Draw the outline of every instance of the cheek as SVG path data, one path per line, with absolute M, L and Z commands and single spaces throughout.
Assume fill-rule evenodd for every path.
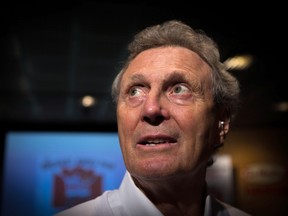
M 187 134 L 191 134 L 197 130 L 197 125 L 199 125 L 199 119 L 198 121 L 199 115 L 190 109 L 186 110 L 182 109 L 181 111 L 178 107 L 178 109 L 173 109 L 173 114 L 171 111 L 171 114 L 179 127 L 180 127 L 182 131 L 189 132 L 191 132 Z
M 117 115 L 118 131 L 123 135 L 131 135 L 133 131 L 133 130 L 136 126 L 138 117 L 137 116 L 137 112 L 134 110 L 130 110 L 127 106 L 123 105 L 118 105 L 117 110 Z
M 210 154 L 213 152 L 213 147 L 217 141 L 217 132 L 215 129 L 214 118 L 213 116 L 211 117 L 208 116 L 202 120 L 202 124 L 199 124 L 197 128 L 198 133 L 197 136 L 202 146 L 202 148 L 206 149 L 207 153 Z
M 191 112 L 191 109 L 181 114 L 178 111 L 177 121 L 179 126 L 184 133 L 187 139 L 192 141 L 193 139 L 199 146 L 197 147 L 201 148 L 210 146 L 215 138 L 215 131 L 213 128 L 215 127 L 214 122 L 214 116 L 211 112 L 207 112 L 201 111 L 203 112 L 195 111 L 197 110 Z

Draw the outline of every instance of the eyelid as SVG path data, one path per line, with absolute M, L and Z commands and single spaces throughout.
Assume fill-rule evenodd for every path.
M 189 92 L 187 91 L 192 92 L 190 87 L 187 83 L 179 82 L 180 83 L 176 83 L 171 86 L 171 90 L 172 90 L 176 87 L 180 86 L 184 88 L 185 88 L 186 92 Z
M 142 85 L 138 82 L 135 82 L 133 81 L 129 83 L 124 87 L 124 92 L 127 93 L 128 93 L 132 90 L 130 89 L 137 87 L 135 86 L 140 86 Z
M 187 86 L 190 86 L 186 83 L 184 82 L 180 82 L 176 83 L 172 86 L 174 87 L 175 86 L 180 86 L 178 85 L 185 86 L 186 88 L 190 88 Z

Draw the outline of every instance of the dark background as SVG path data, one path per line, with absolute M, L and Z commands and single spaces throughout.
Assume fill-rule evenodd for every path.
M 254 60 L 250 68 L 239 71 L 231 71 L 239 80 L 241 84 L 241 107 L 234 123 L 234 128 L 287 127 L 287 112 L 276 112 L 273 108 L 276 102 L 288 101 L 286 74 L 287 50 L 286 16 L 285 7 L 277 2 L 256 4 L 252 5 L 248 2 L 212 3 L 205 2 L 201 3 L 190 2 L 184 3 L 180 1 L 162 4 L 149 1 L 143 1 L 139 3 L 103 1 L 84 1 L 80 3 L 9 3 L 1 7 L 1 37 L 0 120 L 3 126 L 14 126 L 23 124 L 52 125 L 79 125 L 89 127 L 94 124 L 115 125 L 115 114 L 110 95 L 110 88 L 113 78 L 118 71 L 121 62 L 126 56 L 126 46 L 131 40 L 133 35 L 147 26 L 171 19 L 179 19 L 196 28 L 202 29 L 218 43 L 222 56 L 222 62 L 233 55 L 244 54 L 251 54 Z M 97 102 L 95 106 L 88 108 L 82 107 L 80 103 L 82 97 L 88 94 L 97 97 Z

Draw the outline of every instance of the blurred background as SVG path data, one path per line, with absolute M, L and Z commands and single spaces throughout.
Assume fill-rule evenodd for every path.
M 227 5 L 215 3 L 184 3 L 180 1 L 162 4 L 149 1 L 135 3 L 103 1 L 83 1 L 79 3 L 54 4 L 44 3 L 9 3 L 1 8 L 1 33 L 0 44 L 1 48 L 0 109 L 3 161 L 4 165 L 6 133 L 11 130 L 26 131 L 116 131 L 116 122 L 114 106 L 112 103 L 110 87 L 114 77 L 119 70 L 121 62 L 127 55 L 126 47 L 133 35 L 145 27 L 170 19 L 179 19 L 197 29 L 202 29 L 218 43 L 221 54 L 221 59 L 239 80 L 241 85 L 241 106 L 225 145 L 219 152 L 219 156 L 229 156 L 233 175 L 228 178 L 233 187 L 228 201 L 254 215 L 281 215 L 288 214 L 287 200 L 286 195 L 288 191 L 288 161 L 287 157 L 288 109 L 287 70 L 285 63 L 287 59 L 287 13 L 284 6 L 276 2 L 258 5 L 252 7 L 249 2 L 231 2 Z

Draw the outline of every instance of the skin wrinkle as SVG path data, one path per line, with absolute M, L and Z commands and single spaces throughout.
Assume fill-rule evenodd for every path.
M 211 89 L 211 82 L 208 82 L 203 80 L 201 81 L 193 72 L 194 71 L 199 70 L 200 72 L 203 70 L 203 66 L 198 62 L 197 61 L 189 62 L 191 64 L 185 64 L 186 60 L 180 58 L 180 61 L 182 61 L 185 63 L 180 65 L 175 64 L 176 66 L 174 67 L 178 68 L 182 67 L 184 70 L 185 71 L 192 71 L 192 73 L 189 73 L 190 76 L 194 76 L 193 82 L 191 84 L 194 94 L 195 97 L 202 98 L 203 100 L 205 99 L 204 96 L 205 96 L 204 91 L 211 91 L 208 89 Z M 131 79 L 137 83 L 137 81 L 146 79 L 140 74 L 137 74 L 136 70 L 135 72 L 136 74 L 131 77 Z M 180 82 L 183 78 L 183 75 L 186 79 L 187 74 L 175 74 L 175 80 L 177 80 L 177 75 L 179 80 Z M 157 57 L 150 63 L 153 63 Z M 177 73 L 177 69 L 176 68 L 175 73 Z M 129 67 L 129 65 L 127 69 L 128 71 Z M 212 73 L 211 71 L 211 75 L 212 77 Z M 137 58 L 138 57 L 134 58 L 137 59 Z
M 167 88 L 173 84 L 180 83 L 185 83 L 187 79 L 187 78 L 186 74 L 181 73 L 177 71 L 174 71 L 166 78 L 163 79 L 163 85 L 162 89 L 163 91 L 167 90 Z M 146 86 L 150 89 L 151 88 L 145 78 L 142 74 L 137 74 L 137 72 L 134 72 L 136 73 L 132 75 L 130 79 L 131 79 L 129 86 L 128 85 L 126 90 L 125 88 L 123 92 L 121 95 L 124 100 L 126 98 L 126 94 L 129 94 L 129 91 L 132 85 L 133 86 L 138 85 L 140 82 L 142 86 Z M 195 76 L 194 80 L 190 84 L 192 85 L 190 85 L 193 95 L 194 98 L 200 99 L 204 100 L 205 94 L 204 92 L 208 90 L 203 87 L 208 85 L 203 85 L 199 78 Z M 193 74 L 190 75 L 193 76 Z

